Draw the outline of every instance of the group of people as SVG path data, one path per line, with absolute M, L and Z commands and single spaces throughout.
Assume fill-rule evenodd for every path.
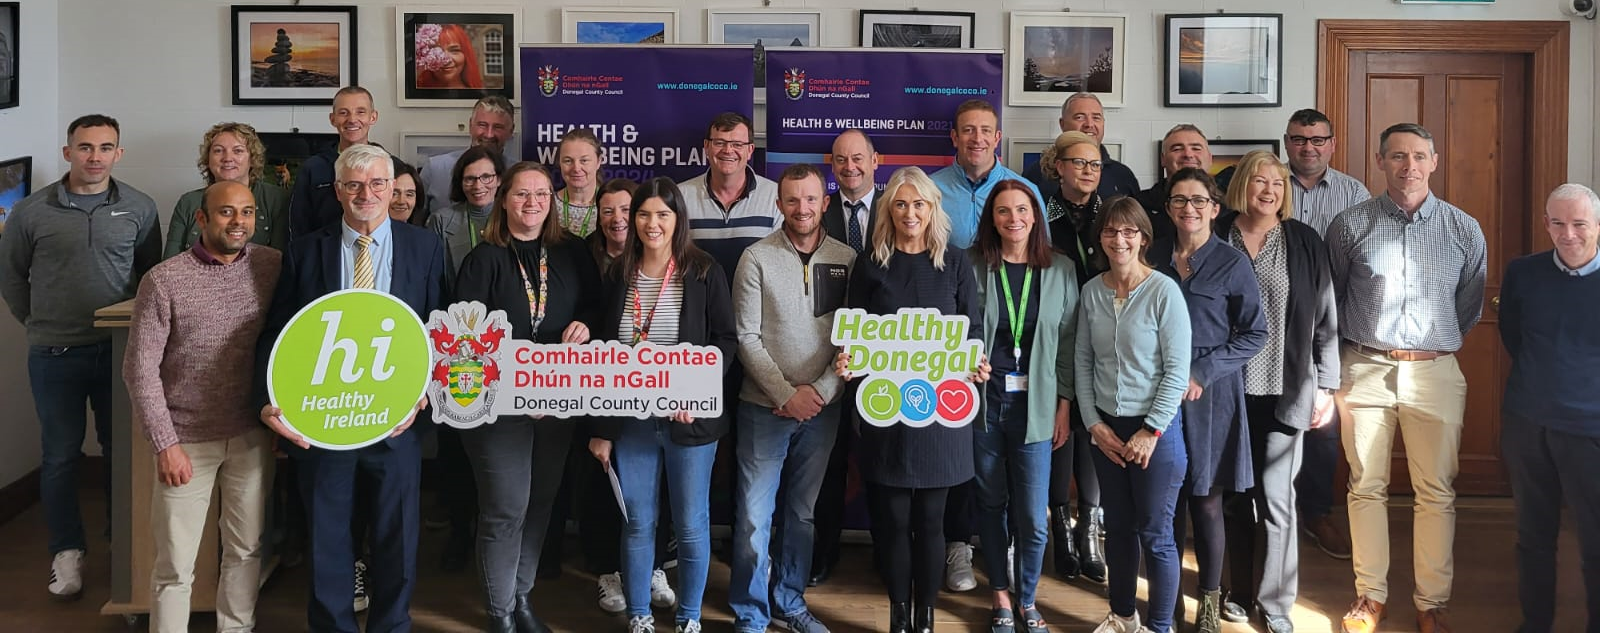
M 1035 169 L 1019 175 L 998 163 L 999 116 L 987 101 L 965 101 L 953 116 L 954 164 L 933 173 L 901 167 L 880 190 L 872 138 L 856 129 L 838 135 L 829 157 L 836 194 L 815 165 L 792 165 L 773 182 L 752 170 L 753 124 L 741 114 L 722 113 L 706 127 L 706 174 L 686 181 L 602 179 L 604 148 L 592 132 L 577 128 L 561 139 L 556 167 L 506 160 L 517 113 L 503 97 L 484 97 L 471 111 L 472 147 L 410 166 L 369 141 L 378 111 L 364 88 L 339 90 L 329 117 L 340 144 L 304 163 L 289 193 L 263 180 L 264 148 L 250 125 L 222 122 L 203 135 L 197 167 L 207 185 L 179 199 L 164 240 L 154 201 L 110 174 L 121 153 L 117 121 L 97 114 L 69 125 L 66 176 L 19 204 L 0 239 L 0 295 L 28 330 L 30 380 L 43 432 L 42 492 L 50 534 L 52 596 L 79 596 L 86 540 L 74 488 L 89 403 L 102 451 L 110 445 L 111 348 L 92 311 L 136 298 L 124 373 L 137 422 L 154 450 L 152 631 L 187 631 L 194 563 L 213 492 L 221 492 L 219 630 L 252 630 L 276 443 L 286 452 L 289 524 L 305 525 L 311 631 L 355 631 L 363 609 L 368 631 L 408 631 L 421 517 L 420 467 L 427 401 L 384 441 L 349 452 L 314 448 L 283 423 L 265 388 L 264 368 L 276 336 L 299 309 L 329 292 L 361 287 L 394 295 L 422 317 L 459 300 L 505 311 L 514 338 L 546 343 L 689 343 L 722 349 L 728 407 L 716 418 L 682 412 L 651 420 L 506 417 L 477 429 L 436 431 L 452 536 L 444 563 L 479 567 L 487 631 L 548 632 L 529 599 L 542 567 L 559 560 L 567 510 L 579 499 L 580 537 L 605 610 L 626 614 L 628 633 L 654 632 L 653 608 L 674 608 L 674 631 L 698 632 L 711 555 L 710 498 L 719 446 L 735 464 L 729 600 L 737 631 L 827 631 L 804 598 L 836 565 L 846 472 L 853 461 L 866 484 L 875 568 L 888 596 L 890 632 L 932 632 L 939 590 L 973 590 L 973 537 L 981 547 L 995 633 L 1048 631 L 1036 594 L 1048 548 L 1057 575 L 1109 583 L 1109 610 L 1096 633 L 1170 632 L 1181 619 L 1180 559 L 1190 524 L 1199 568 L 1197 630 L 1255 619 L 1273 633 L 1292 631 L 1301 531 L 1331 555 L 1354 558 L 1356 598 L 1340 624 L 1346 632 L 1374 632 L 1387 603 L 1389 456 L 1396 428 L 1405 436 L 1416 509 L 1415 600 L 1421 631 L 1444 632 L 1453 570 L 1454 480 L 1466 387 L 1454 354 L 1482 314 L 1486 245 L 1477 221 L 1428 189 L 1439 158 L 1428 130 L 1406 122 L 1385 129 L 1374 161 L 1386 185 L 1376 196 L 1328 164 L 1337 142 L 1330 120 L 1312 109 L 1295 112 L 1285 130 L 1289 161 L 1258 151 L 1213 177 L 1205 134 L 1181 124 L 1162 139 L 1163 180 L 1146 189 L 1102 148 L 1105 120 L 1098 98 L 1077 93 L 1063 104 L 1060 135 Z M 1594 302 L 1598 200 L 1588 187 L 1559 187 L 1543 212 L 1556 250 L 1515 260 L 1504 277 L 1499 327 L 1513 362 L 1505 398 L 1504 451 L 1517 501 L 1519 574 L 1526 631 L 1551 630 L 1556 532 L 1563 500 L 1577 513 L 1585 561 L 1600 556 L 1595 444 L 1600 410 L 1581 360 L 1600 340 L 1586 334 L 1584 308 Z M 850 358 L 829 342 L 835 310 L 847 307 L 882 315 L 913 307 L 966 316 L 987 353 L 968 377 L 982 396 L 970 427 L 874 425 L 856 421 Z M 1349 464 L 1349 542 L 1328 517 L 1340 444 Z M 1600 604 L 1600 565 L 1585 565 L 1591 614 Z M 1135 610 L 1139 577 L 1147 579 L 1147 612 Z M 613 475 L 628 513 L 624 519 L 610 498 Z

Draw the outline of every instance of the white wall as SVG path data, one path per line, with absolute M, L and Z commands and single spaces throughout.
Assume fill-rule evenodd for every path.
M 35 190 L 59 177 L 62 163 L 58 115 L 58 4 L 56 0 L 23 0 L 20 10 L 20 90 L 18 107 L 0 111 L 0 160 L 32 155 L 33 159 L 33 181 Z M 6 312 L 0 315 L 0 403 L 4 403 L 0 415 L 0 486 L 8 485 L 40 465 L 39 429 L 29 386 L 26 364 L 27 347 L 22 326 Z

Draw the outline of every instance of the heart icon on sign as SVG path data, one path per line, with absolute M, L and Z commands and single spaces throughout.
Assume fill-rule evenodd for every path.
M 966 382 L 954 379 L 941 382 L 936 391 L 937 395 L 937 412 L 940 418 L 953 422 L 964 422 L 973 413 L 975 402 L 971 386 Z

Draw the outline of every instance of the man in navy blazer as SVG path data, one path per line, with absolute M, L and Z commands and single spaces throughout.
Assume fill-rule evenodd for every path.
M 273 402 L 262 409 L 262 422 L 297 446 L 288 450 L 298 469 L 298 486 L 305 502 L 309 529 L 308 557 L 312 579 L 307 628 L 319 632 L 357 633 L 359 629 L 353 604 L 355 553 L 351 525 L 357 479 L 362 480 L 364 500 L 371 503 L 370 580 L 366 588 L 370 601 L 366 632 L 383 633 L 411 630 L 409 605 L 415 581 L 419 518 L 420 444 L 417 433 L 407 432 L 415 416 L 406 420 L 385 440 L 356 450 L 334 451 L 315 448 L 281 422 Z M 443 308 L 448 291 L 443 244 L 433 232 L 409 224 L 389 221 L 387 212 L 392 195 L 393 164 L 389 154 L 374 145 L 356 145 L 346 149 L 335 162 L 335 189 L 343 211 L 342 220 L 293 239 L 284 255 L 281 275 L 258 347 L 257 396 L 265 402 L 266 363 L 273 343 L 294 313 L 321 296 L 355 286 L 357 237 L 370 236 L 374 277 L 371 287 L 402 300 L 425 321 L 431 311 Z

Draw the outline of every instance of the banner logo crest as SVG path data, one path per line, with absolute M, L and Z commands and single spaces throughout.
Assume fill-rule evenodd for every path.
M 560 85 L 560 68 L 550 65 L 546 65 L 538 69 L 538 83 L 541 94 L 546 97 L 552 97 L 558 92 Z
M 430 344 L 438 359 L 429 375 L 428 394 L 438 416 L 459 422 L 477 420 L 492 408 L 497 391 L 493 388 L 501 379 L 499 359 L 501 344 L 510 332 L 503 311 L 495 311 L 486 315 L 482 305 L 473 303 L 454 305 L 447 319 L 428 330 Z
M 789 100 L 796 101 L 802 98 L 805 94 L 806 76 L 806 71 L 802 69 L 792 67 L 785 70 L 783 78 L 785 95 Z

